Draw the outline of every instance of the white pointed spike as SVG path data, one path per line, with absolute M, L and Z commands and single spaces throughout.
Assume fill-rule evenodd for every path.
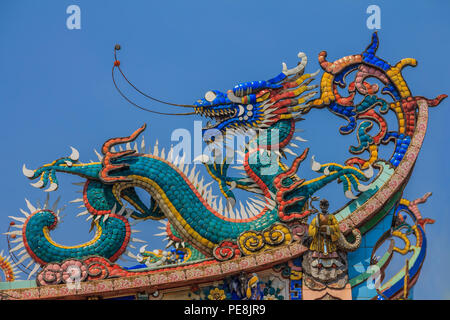
M 145 143 L 144 136 L 142 136 L 141 145 L 140 144 L 141 153 L 145 153 Z
M 103 157 L 95 148 L 94 151 L 97 157 L 100 162 L 103 160 Z
M 20 236 L 22 235 L 22 231 L 21 230 L 17 230 L 15 231 L 11 231 L 3 233 L 5 235 L 7 235 L 12 236 L 10 235 Z
M 172 163 L 176 166 L 177 166 L 179 160 L 179 156 L 177 155 L 173 161 Z
M 218 209 L 217 211 L 220 213 L 223 213 L 223 205 L 222 200 L 224 199 L 220 198 L 219 200 Z
M 21 229 L 23 226 L 23 224 L 19 225 L 20 224 L 15 224 L 11 227 Z
M 160 155 L 160 158 L 165 159 L 165 148 L 162 148 Z
M 34 267 L 30 273 L 29 274 L 27 278 L 29 280 L 31 277 L 33 275 L 39 270 L 40 266 L 40 265 L 36 263 Z
M 169 241 L 165 248 L 169 248 L 174 242 L 173 240 L 169 240 Z
M 208 163 L 210 159 L 209 158 L 207 155 L 202 154 L 198 156 L 194 159 L 194 162 L 197 162 Z
M 146 243 L 147 242 L 138 238 L 131 238 L 131 241 L 137 243 L 138 242 L 142 243 Z
M 49 207 L 49 202 L 50 196 L 51 195 L 47 194 L 46 199 L 44 204 L 43 209 L 48 209 Z
M 255 188 L 248 188 L 247 191 L 259 194 L 263 194 L 263 191 L 261 189 Z
M 68 202 L 71 203 L 83 202 L 83 198 L 79 198 L 75 199 Z
M 240 206 L 240 211 L 239 209 L 241 217 L 241 218 L 245 219 L 248 218 L 248 215 L 245 209 L 245 207 L 242 203 L 241 201 L 239 202 Z
M 253 206 L 257 209 L 255 210 L 262 211 L 265 207 L 269 207 L 271 205 L 266 204 L 262 206 L 258 205 L 260 204 L 254 203 L 253 202 Z
M 49 187 L 50 188 L 48 188 L 45 190 L 43 191 L 47 192 L 51 192 L 57 190 L 58 186 L 57 184 L 52 182 Z
M 269 193 L 271 197 L 271 199 L 276 199 L 276 196 L 272 191 L 268 190 Z M 272 202 L 274 202 L 273 200 Z
M 88 221 L 93 218 L 93 215 L 91 215 L 85 220 Z
M 328 176 L 330 173 L 328 165 L 324 170 L 324 175 Z
M 14 266 L 14 267 L 19 265 L 26 260 L 26 259 L 31 258 L 28 254 L 23 255 L 13 266 Z
M 76 161 L 79 159 L 79 154 L 78 150 L 72 147 L 70 147 L 72 151 L 71 155 L 69 157 L 71 160 Z
M 27 252 L 27 249 L 26 248 L 24 249 L 18 253 L 18 256 L 21 256 Z
M 368 166 L 370 167 L 365 171 L 363 171 L 363 173 L 365 177 L 370 179 L 373 176 L 374 172 L 373 168 L 372 166 Z
M 251 217 L 253 217 L 259 214 L 259 210 L 257 210 L 255 206 L 250 202 L 248 201 L 246 201 Z
M 105 221 L 109 218 L 109 214 L 106 214 L 103 220 L 103 222 L 107 222 Z
M 97 215 L 97 216 L 94 220 L 94 221 L 98 221 L 102 216 L 101 215 Z
M 210 204 L 213 209 L 213 210 L 217 212 L 218 211 L 217 200 L 215 199 L 213 199 Z
M 235 219 L 242 219 L 242 217 L 241 217 L 238 209 L 236 207 L 236 211 L 233 209 L 231 209 L 232 212 L 235 217 Z
M 24 175 L 29 178 L 33 177 L 34 175 L 34 170 L 27 169 L 24 163 L 22 169 Z
M 307 142 L 308 140 L 301 138 L 303 137 L 297 136 L 293 139 L 295 139 L 301 142 Z
M 231 191 L 236 188 L 237 184 L 235 181 L 232 181 L 230 184 L 229 192 L 230 191 Z
M 136 259 L 137 258 L 134 254 L 127 250 L 125 253 L 125 254 L 131 258 Z
M 212 185 L 213 181 L 212 181 L 208 183 L 203 186 L 203 187 L 205 190 Z
M 31 259 L 31 261 L 24 267 L 28 269 L 34 262 L 35 261 Z
M 24 247 L 24 243 L 22 242 L 17 245 L 17 246 L 10 250 L 10 252 L 14 252 Z
M 127 212 L 125 216 L 125 218 L 129 219 L 131 215 L 134 211 L 132 209 L 126 208 L 126 212 Z
M 28 213 L 24 210 L 20 208 L 21 209 L 19 209 L 22 214 L 26 217 L 28 218 L 29 217 L 29 213 Z
M 167 231 L 166 233 L 165 231 L 160 233 L 154 234 L 154 236 L 167 236 Z
M 28 208 L 31 213 L 35 212 L 37 209 L 32 205 L 28 199 L 26 199 L 25 198 L 26 204 Z
M 136 153 L 139 153 L 139 149 L 137 145 L 137 142 L 135 142 L 134 147 L 134 151 L 135 149 Z
M 136 249 L 136 247 L 129 243 L 128 246 L 129 248 Z
M 352 199 L 357 199 L 357 197 L 353 194 L 351 190 L 346 190 L 348 191 L 344 191 L 346 192 L 344 193 L 347 198 Z
M 186 166 L 183 173 L 184 173 L 185 176 L 187 176 L 189 172 L 189 164 L 186 164 Z
M 118 213 L 116 214 L 120 216 L 124 214 L 123 213 L 125 212 L 126 207 L 124 206 L 122 206 Z
M 21 238 L 17 238 L 13 240 L 10 240 L 11 243 L 15 243 L 23 241 L 24 240 L 20 237 Z
M 89 214 L 89 211 L 86 210 L 82 212 L 77 214 L 76 217 L 78 217 Z
M 296 144 L 292 142 L 288 144 L 290 145 L 290 146 L 294 148 L 298 148 L 300 147 Z
M 229 209 L 228 211 L 228 207 L 226 204 L 223 212 L 223 215 L 229 218 L 230 218 Z
M 198 182 L 197 188 L 200 194 L 203 190 L 204 177 L 202 177 L 202 178 L 199 183 Z
M 173 160 L 173 145 L 171 145 L 171 147 L 168 153 L 166 160 L 168 160 L 170 162 L 174 161 Z
M 142 232 L 140 230 L 132 229 L 131 228 L 131 233 L 137 233 Z
M 288 153 L 294 156 L 297 156 L 297 154 L 293 152 L 293 151 L 286 147 L 283 149 L 283 151 Z
M 26 219 L 25 218 L 21 218 L 12 216 L 7 216 L 10 218 L 20 222 L 25 223 L 26 221 Z
M 320 170 L 321 166 L 321 164 L 319 162 L 315 161 L 315 157 L 314 154 L 311 158 L 311 169 L 316 172 Z
M 40 180 L 34 183 L 30 183 L 30 185 L 36 188 L 41 188 L 45 185 L 44 184 L 43 180 Z
M 146 250 L 146 246 L 147 248 L 148 244 L 144 245 L 139 249 L 140 254 L 141 253 L 144 253 Z
M 158 146 L 158 141 L 157 139 L 154 147 L 153 154 L 154 156 L 158 156 L 158 151 L 159 153 Z
M 264 207 L 268 204 L 267 203 L 263 201 L 253 198 L 249 199 L 256 205 L 258 205 L 258 204 Z
M 125 149 L 127 150 L 131 150 L 131 145 L 129 141 L 128 143 L 126 143 Z

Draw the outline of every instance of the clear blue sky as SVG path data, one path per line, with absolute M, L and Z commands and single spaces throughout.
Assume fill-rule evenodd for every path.
M 124 69 L 137 85 L 158 97 L 180 103 L 192 103 L 210 89 L 227 90 L 239 82 L 267 79 L 280 73 L 282 60 L 292 66 L 297 62 L 296 53 L 301 50 L 309 56 L 308 73 L 318 69 L 317 54 L 322 50 L 328 50 L 328 61 L 362 52 L 369 42 L 372 31 L 366 28 L 366 9 L 371 3 L 381 6 L 381 23 L 379 56 L 393 64 L 406 56 L 419 60 L 418 67 L 404 69 L 404 75 L 413 93 L 431 98 L 450 91 L 446 77 L 450 72 L 446 56 L 449 51 L 450 3 L 446 1 L 242 1 L 235 0 L 203 1 L 110 1 L 23 0 L 18 1 L 2 1 L 0 8 L 0 69 L 2 77 L 0 92 L 2 115 L 0 119 L 1 154 L 0 217 L 0 232 L 6 231 L 9 221 L 8 215 L 18 215 L 18 208 L 25 208 L 24 196 L 33 201 L 45 199 L 45 192 L 31 187 L 21 171 L 22 163 L 32 169 L 70 153 L 69 145 L 79 149 L 82 161 L 95 160 L 94 147 L 98 150 L 104 141 L 110 137 L 127 135 L 145 122 L 149 125 L 145 135 L 147 143 L 159 139 L 160 146 L 170 146 L 170 135 L 174 129 L 181 128 L 192 130 L 195 117 L 173 117 L 154 115 L 137 110 L 125 103 L 115 90 L 111 80 L 114 44 L 120 43 L 123 49 L 120 55 Z M 412 200 L 431 190 L 434 195 L 421 208 L 424 216 L 436 219 L 436 224 L 427 226 L 429 246 L 423 270 L 415 290 L 415 299 L 450 299 L 450 289 L 447 271 L 450 260 L 448 247 L 450 243 L 448 197 L 449 193 L 448 138 L 449 101 L 447 100 L 438 107 L 430 110 L 429 126 L 424 145 L 404 196 Z M 334 161 L 342 163 L 349 157 L 348 146 L 355 143 L 355 136 L 339 137 L 338 128 L 344 122 L 325 110 L 312 112 L 301 124 L 312 153 L 322 162 Z M 74 216 L 79 212 L 76 205 L 68 205 L 64 222 L 51 234 L 57 241 L 69 245 L 87 241 L 93 234 L 88 235 L 89 223 Z M 59 174 L 60 188 L 51 197 L 61 195 L 63 204 L 79 196 L 70 182 L 81 180 Z M 66 25 L 66 7 L 75 3 L 81 7 L 81 30 L 67 30 Z M 148 222 L 136 225 L 142 232 L 139 237 L 149 241 L 151 247 L 161 246 L 153 237 L 157 223 Z M 339 208 L 345 201 L 339 184 L 325 190 L 337 195 L 321 194 L 332 200 L 332 208 Z M 307 165 L 301 167 L 300 175 L 308 178 L 314 176 Z M 163 111 L 173 108 L 153 104 L 158 109 Z M 2 240 L 0 249 L 6 249 L 6 241 Z

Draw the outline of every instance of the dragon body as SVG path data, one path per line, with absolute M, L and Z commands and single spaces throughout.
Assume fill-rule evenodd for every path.
M 165 220 L 164 233 L 177 248 L 183 247 L 181 262 L 213 257 L 220 258 L 220 248 L 230 245 L 242 254 L 250 254 L 261 238 L 268 243 L 289 243 L 292 239 L 291 229 L 300 222 L 304 222 L 315 210 L 310 203 L 317 191 L 333 181 L 342 182 L 345 195 L 351 199 L 356 199 L 355 194 L 369 190 L 379 146 L 394 141 L 396 148 L 389 165 L 395 168 L 401 161 L 412 135 L 415 108 L 418 97 L 412 97 L 400 74 L 401 67 L 414 63 L 410 60 L 391 66 L 375 56 L 379 38 L 374 34 L 372 42 L 363 54 L 350 56 L 332 63 L 325 61 L 326 52 L 319 55 L 319 61 L 324 72 L 320 85 L 320 98 L 312 99 L 316 85 L 309 85 L 317 74 L 304 73 L 307 61 L 306 55 L 299 53 L 300 62 L 294 69 L 287 69 L 285 65 L 279 75 L 267 81 L 258 81 L 240 84 L 225 93 L 216 90 L 210 91 L 193 105 L 196 114 L 216 120 L 214 124 L 208 123 L 203 132 L 209 146 L 213 148 L 231 136 L 249 133 L 251 138 L 232 156 L 238 156 L 238 165 L 232 165 L 223 157 L 203 155 L 198 158 L 218 185 L 223 196 L 213 196 L 210 184 L 205 184 L 196 167 L 188 164 L 188 159 L 173 154 L 173 148 L 167 152 L 155 143 L 150 153 L 145 151 L 145 143 L 131 145 L 145 129 L 145 125 L 126 137 L 110 139 L 103 144 L 98 162 L 80 163 L 78 152 L 74 149 L 71 156 L 58 159 L 35 170 L 23 169 L 24 174 L 31 180 L 37 180 L 32 186 L 53 191 L 58 187 L 57 173 L 70 174 L 84 178 L 82 198 L 76 199 L 85 210 L 79 215 L 86 215 L 96 229 L 95 237 L 87 243 L 71 247 L 58 244 L 50 238 L 50 231 L 58 224 L 59 216 L 56 210 L 47 206 L 37 208 L 27 201 L 29 210 L 20 220 L 19 230 L 11 232 L 18 244 L 13 250 L 22 250 L 19 264 L 29 258 L 37 263 L 34 273 L 40 265 L 96 255 L 115 261 L 124 253 L 136 257 L 129 251 L 130 243 L 142 241 L 134 237 L 132 228 L 133 220 Z M 349 122 L 339 130 L 347 135 L 356 129 L 359 145 L 349 149 L 354 154 L 369 153 L 369 160 L 356 157 L 349 158 L 344 165 L 333 163 L 319 164 L 312 156 L 311 167 L 319 176 L 310 180 L 301 179 L 298 174 L 299 165 L 307 158 L 309 148 L 304 149 L 298 154 L 293 151 L 303 139 L 296 136 L 296 126 L 311 109 L 325 107 Z M 394 109 L 399 121 L 399 131 L 388 131 L 386 123 L 375 109 L 377 105 L 382 113 Z M 386 86 L 383 91 L 393 98 L 395 102 L 389 103 L 375 95 L 379 88 L 364 81 L 370 77 L 379 78 Z M 343 86 L 347 75 L 354 71 L 358 72 L 356 80 L 349 85 L 349 97 L 341 97 L 336 86 Z M 165 254 L 141 250 L 141 254 L 154 266 Z M 244 203 L 237 201 L 234 192 L 237 188 L 256 194 Z M 137 194 L 135 188 L 141 188 L 151 195 L 151 203 L 144 203 Z M 280 161 L 287 154 L 296 155 L 290 167 Z M 233 177 L 227 173 L 231 166 L 242 171 L 242 177 Z M 363 101 L 355 105 L 353 98 L 357 92 L 364 95 Z M 374 135 L 369 134 L 374 122 L 381 129 Z M 444 96 L 429 101 L 429 105 L 437 105 Z M 339 240 L 343 247 L 352 247 L 344 238 Z M 132 205 L 134 209 L 126 208 L 125 201 Z M 247 232 L 254 233 L 247 238 L 243 237 Z M 361 236 L 354 232 L 359 242 Z M 358 128 L 356 122 L 363 119 Z

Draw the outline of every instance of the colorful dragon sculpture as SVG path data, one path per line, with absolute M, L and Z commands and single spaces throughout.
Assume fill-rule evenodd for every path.
M 319 86 L 310 84 L 319 73 L 305 73 L 307 59 L 305 54 L 298 53 L 300 61 L 296 67 L 288 69 L 284 63 L 281 73 L 270 80 L 241 83 L 225 93 L 217 90 L 210 91 L 192 106 L 196 114 L 216 121 L 203 128 L 204 138 L 211 150 L 217 150 L 220 144 L 237 135 L 250 135 L 250 141 L 231 153 L 227 148 L 225 157 L 215 152 L 197 157 L 196 161 L 204 164 L 208 173 L 217 183 L 224 197 L 212 195 L 211 183 L 205 183 L 195 165 L 190 166 L 184 156 L 175 155 L 172 148 L 167 152 L 156 143 L 148 154 L 143 138 L 139 147 L 136 139 L 147 128 L 145 124 L 127 137 L 108 139 L 97 154 L 99 162 L 81 163 L 77 149 L 73 148 L 70 156 L 57 159 L 34 170 L 23 167 L 24 176 L 37 181 L 31 185 L 51 192 L 58 188 L 57 173 L 66 173 L 84 178 L 82 197 L 72 202 L 80 202 L 84 210 L 78 215 L 86 215 L 96 230 L 94 238 L 87 243 L 75 246 L 58 245 L 49 235 L 59 221 L 57 206 L 50 208 L 47 201 L 44 206 L 36 207 L 27 200 L 29 212 L 23 211 L 24 217 L 15 217 L 19 230 L 7 232 L 16 244 L 12 252 L 20 251 L 18 265 L 29 259 L 28 267 L 36 263 L 30 275 L 46 264 L 63 262 L 68 259 L 82 259 L 92 256 L 100 256 L 114 263 L 124 252 L 150 267 L 156 267 L 169 263 L 182 263 L 211 258 L 222 261 L 295 242 L 295 228 L 305 223 L 316 211 L 310 202 L 316 200 L 314 194 L 329 183 L 336 182 L 342 183 L 344 195 L 352 200 L 335 215 L 340 223 L 378 191 L 403 160 L 416 128 L 418 103 L 425 101 L 428 106 L 437 106 L 446 95 L 441 95 L 432 100 L 412 95 L 401 74 L 403 66 L 416 66 L 415 59 L 404 59 L 393 66 L 376 56 L 378 45 L 378 34 L 374 33 L 370 44 L 362 54 L 352 55 L 328 63 L 325 50 L 319 54 L 319 62 L 323 72 Z M 311 156 L 311 167 L 319 176 L 307 181 L 298 172 L 299 166 L 308 156 L 308 147 L 296 154 L 292 149 L 300 147 L 295 143 L 306 141 L 296 135 L 296 126 L 310 110 L 326 108 L 348 122 L 340 128 L 340 134 L 350 134 L 356 130 L 358 145 L 350 147 L 349 151 L 354 155 L 343 164 L 331 163 L 320 164 Z M 175 248 L 172 253 L 160 250 L 148 251 L 143 247 L 137 256 L 127 250 L 131 242 L 144 242 L 134 237 L 131 227 L 135 220 L 164 220 L 163 233 Z M 350 251 L 355 250 L 361 243 L 361 233 L 367 232 L 354 224 L 351 228 L 340 227 L 348 237 L 341 239 L 342 246 Z M 381 145 L 395 144 L 395 151 L 387 161 L 379 159 L 378 153 Z M 391 129 L 381 115 L 394 110 L 398 123 L 398 129 Z M 234 191 L 241 189 L 256 195 L 244 202 L 238 201 Z M 391 98 L 392 102 L 378 96 L 379 86 L 365 81 L 373 77 L 384 85 L 380 92 Z M 135 188 L 142 188 L 151 195 L 151 203 L 143 203 Z M 348 84 L 348 96 L 341 95 L 351 72 L 356 72 L 355 80 Z M 287 153 L 296 156 L 289 167 L 280 161 Z M 230 168 L 241 170 L 242 176 L 234 177 L 228 173 Z M 357 93 L 363 96 L 360 103 L 353 102 Z M 317 92 L 311 91 L 320 87 L 320 98 L 312 99 Z M 233 165 L 229 159 L 236 156 L 238 165 Z M 357 157 L 364 152 L 368 152 L 368 159 Z M 132 205 L 134 209 L 126 208 L 125 201 Z M 116 59 L 114 67 L 119 69 L 120 63 Z

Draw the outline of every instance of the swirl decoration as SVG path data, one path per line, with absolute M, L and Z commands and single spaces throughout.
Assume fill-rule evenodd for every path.
M 215 247 L 213 251 L 213 254 L 216 259 L 220 261 L 225 261 L 240 257 L 241 256 L 241 252 L 239 249 L 238 245 L 234 242 L 230 240 L 224 240 Z
M 275 223 L 270 227 L 266 229 L 261 232 L 252 230 L 244 232 L 239 236 L 238 240 L 238 244 L 239 248 L 243 254 L 248 255 L 267 250 L 271 249 L 275 247 L 283 245 L 287 245 L 291 243 L 293 238 L 290 229 L 286 225 L 279 223 Z
M 47 264 L 41 272 L 37 275 L 36 279 L 38 286 L 47 285 L 54 285 L 62 283 L 68 284 L 79 281 L 77 282 L 85 281 L 88 276 L 88 269 L 86 265 L 80 261 L 75 259 L 71 259 L 63 262 L 62 264 L 54 263 Z
M 350 153 L 357 155 L 368 152 L 370 156 L 366 159 L 358 157 L 352 157 L 346 160 L 346 165 L 356 165 L 363 169 L 367 169 L 378 160 L 379 148 L 381 144 L 386 145 L 394 140 L 395 149 L 389 161 L 395 168 L 399 165 L 410 143 L 415 128 L 417 104 L 419 100 L 426 100 L 430 108 L 437 105 L 448 95 L 440 95 L 434 99 L 429 99 L 419 96 L 412 96 L 410 91 L 401 73 L 402 69 L 406 66 L 417 66 L 417 60 L 410 58 L 403 59 L 395 65 L 391 65 L 375 55 L 380 43 L 376 31 L 372 36 L 372 41 L 362 54 L 351 55 L 332 62 L 326 60 L 327 55 L 326 51 L 320 52 L 318 60 L 324 72 L 321 81 L 321 90 L 320 97 L 309 103 L 309 108 L 321 108 L 326 107 L 333 113 L 347 121 L 339 130 L 341 134 L 346 135 L 356 131 L 357 145 L 349 148 Z M 380 114 L 387 114 L 391 109 L 397 116 L 398 130 L 389 130 L 386 120 Z M 368 78 L 380 81 L 384 86 L 380 92 L 391 97 L 394 102 L 389 102 L 385 99 L 377 96 L 379 85 L 367 82 Z M 347 79 L 355 72 L 354 80 L 348 84 L 348 97 L 341 96 L 338 91 L 338 87 L 345 88 Z M 360 103 L 353 102 L 357 94 L 364 96 Z M 378 128 L 378 132 L 374 132 L 374 128 Z M 374 110 L 379 105 L 379 111 Z
M 50 263 L 44 266 L 44 268 L 37 274 L 36 281 L 39 287 L 40 286 L 62 284 L 70 284 L 74 282 L 81 282 L 89 280 L 100 280 L 117 277 L 121 277 L 129 275 L 129 272 L 117 265 L 112 263 L 106 259 L 98 256 L 92 256 L 84 260 L 74 259 L 70 259 L 66 260 L 61 263 Z
M 418 203 L 424 203 L 432 193 L 427 193 L 421 198 L 411 201 L 402 198 L 395 210 L 394 219 L 394 225 L 392 231 L 389 230 L 382 235 L 373 248 L 371 264 L 379 268 L 381 272 L 381 278 L 383 282 L 374 294 L 379 294 L 371 299 L 376 299 L 381 297 L 384 299 L 398 299 L 404 292 L 404 288 L 411 288 L 419 278 L 420 273 L 426 254 L 426 244 L 427 244 L 424 225 L 428 223 L 432 224 L 435 220 L 427 218 L 423 219 L 417 207 Z M 389 279 L 385 280 L 386 272 L 395 252 L 404 255 L 411 253 L 407 271 L 403 268 Z M 348 281 L 352 287 L 365 286 L 365 281 L 373 274 L 367 271 Z M 378 260 L 373 257 L 377 251 L 385 241 L 389 241 L 389 248 Z M 400 238 L 404 243 L 403 248 L 399 248 L 396 244 L 394 238 Z M 409 236 L 413 236 L 415 240 L 410 240 Z

